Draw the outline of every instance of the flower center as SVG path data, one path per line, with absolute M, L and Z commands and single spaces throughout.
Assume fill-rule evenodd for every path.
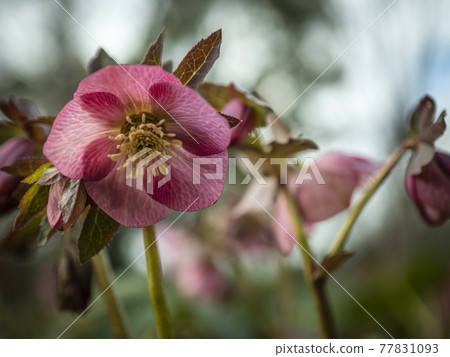
M 146 112 L 143 112 L 126 116 L 126 120 L 121 128 L 120 133 L 115 137 L 110 137 L 111 140 L 121 142 L 116 146 L 121 152 L 107 156 L 114 161 L 119 161 L 126 157 L 125 161 L 118 169 L 119 171 L 124 169 L 132 160 L 133 164 L 157 153 L 161 156 L 167 155 L 177 157 L 177 155 L 173 149 L 181 148 L 182 144 L 180 140 L 174 139 L 175 133 L 166 133 L 165 119 L 159 119 L 153 114 Z M 163 164 L 158 170 L 163 174 L 167 174 L 167 166 Z

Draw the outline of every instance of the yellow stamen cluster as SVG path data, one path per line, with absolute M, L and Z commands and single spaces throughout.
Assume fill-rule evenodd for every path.
M 171 155 L 169 156 L 177 157 L 176 153 L 173 149 L 181 148 L 182 144 L 180 140 L 174 139 L 175 133 L 165 133 L 165 119 L 159 119 L 147 112 L 129 116 L 131 115 L 126 116 L 126 123 L 122 126 L 120 134 L 115 137 L 110 137 L 110 139 L 121 143 L 116 146 L 121 152 L 107 156 L 114 161 L 121 161 L 124 157 L 126 160 L 119 166 L 118 170 L 124 170 L 132 159 L 134 164 L 138 163 L 134 159 L 138 156 L 138 162 L 154 154 L 155 152 L 162 156 Z M 163 163 L 157 169 L 153 168 L 153 175 L 158 177 L 158 171 L 164 175 L 168 174 L 167 164 Z M 145 150 L 145 155 L 139 155 L 143 150 Z M 134 179 L 136 175 L 134 171 L 133 175 Z

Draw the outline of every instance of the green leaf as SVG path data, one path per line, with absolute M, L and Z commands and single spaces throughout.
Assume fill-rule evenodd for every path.
M 59 209 L 61 210 L 63 219 L 64 232 L 67 232 L 83 213 L 86 207 L 87 195 L 84 188 L 82 181 L 80 180 L 67 179 L 63 189 L 62 195 L 59 204 Z
M 22 183 L 33 184 L 35 183 L 42 178 L 44 174 L 47 169 L 53 166 L 50 162 L 47 163 L 42 165 L 33 173 L 21 182 L 24 182 Z
M 299 152 L 307 150 L 315 150 L 319 148 L 312 140 L 300 138 L 290 138 L 287 143 L 280 143 L 275 141 L 269 144 L 270 149 L 269 154 L 270 157 L 279 157 L 281 158 L 295 156 Z
M 111 57 L 101 48 L 99 48 L 95 56 L 91 59 L 88 65 L 88 73 L 91 74 L 107 66 L 116 64 L 116 61 Z
M 219 112 L 219 114 L 225 118 L 228 121 L 230 128 L 236 127 L 238 125 L 243 121 L 235 117 L 222 113 Z
M 48 163 L 47 159 L 39 157 L 26 157 L 24 158 L 20 158 L 15 161 L 12 165 L 1 168 L 1 170 L 15 176 L 26 177 L 31 175 L 44 164 Z
M 222 37 L 221 30 L 218 30 L 205 39 L 200 40 L 187 54 L 174 72 L 174 75 L 179 78 L 183 85 L 194 87 L 201 83 L 219 56 Z
M 49 195 L 49 187 L 45 186 L 33 185 L 26 193 L 22 199 L 19 206 L 20 210 L 19 214 L 16 219 L 14 225 L 14 230 L 17 230 L 23 227 L 28 223 L 34 218 L 39 215 L 45 214 L 47 206 Z
M 163 47 L 165 36 L 165 29 L 163 28 L 162 30 L 155 41 L 150 45 L 144 58 L 141 63 L 142 64 L 156 66 L 161 66 L 162 63 Z
M 81 263 L 87 262 L 91 258 L 99 252 L 106 246 L 107 246 L 117 231 L 120 225 L 94 204 L 89 211 L 78 241 L 79 258 Z

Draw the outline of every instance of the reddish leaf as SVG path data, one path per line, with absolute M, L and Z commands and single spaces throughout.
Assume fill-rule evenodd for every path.
M 88 73 L 91 74 L 109 65 L 114 65 L 116 64 L 115 60 L 108 55 L 101 47 L 97 52 L 94 58 L 93 58 L 89 61 L 88 68 Z
M 218 30 L 205 39 L 200 40 L 187 54 L 174 72 L 174 74 L 185 86 L 195 87 L 201 83 L 219 56 L 222 37 L 221 30 Z
M 258 127 L 266 126 L 266 118 L 267 114 L 272 112 L 271 108 L 263 101 L 251 93 L 237 87 L 233 84 L 226 86 L 218 85 L 210 83 L 202 83 L 199 88 L 198 91 L 216 110 L 221 111 L 230 100 L 236 98 L 242 100 L 247 105 L 253 108 L 255 112 L 255 117 L 256 121 L 255 126 Z
M 58 170 L 56 167 L 48 167 L 44 172 L 40 179 L 36 182 L 36 184 L 44 186 L 48 186 L 53 184 L 57 182 L 61 179 L 63 178 L 63 176 Z
M 142 64 L 156 66 L 161 66 L 162 62 L 163 47 L 165 36 L 165 29 L 163 28 L 162 30 L 155 41 L 149 47 L 145 56 L 141 63 Z
M 59 204 L 59 208 L 62 212 L 63 220 L 64 232 L 67 232 L 83 213 L 85 209 L 86 205 L 87 197 L 82 181 L 79 180 L 67 179 L 63 191 Z
M 240 124 L 242 120 L 239 119 L 235 117 L 222 113 L 218 112 L 228 121 L 230 128 L 231 128 L 235 127 Z
M 47 159 L 39 157 L 27 157 L 23 158 L 18 158 L 12 165 L 1 168 L 1 170 L 6 172 L 12 175 L 22 177 L 26 177 L 31 175 L 39 168 L 44 164 L 49 163 Z
M 294 156 L 299 152 L 307 150 L 315 150 L 319 148 L 312 140 L 300 138 L 292 138 L 286 143 L 280 143 L 275 141 L 269 144 L 270 152 L 269 156 L 274 157 L 279 157 L 281 158 Z

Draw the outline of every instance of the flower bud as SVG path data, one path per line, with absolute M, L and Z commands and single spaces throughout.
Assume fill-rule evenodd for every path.
M 91 290 L 92 268 L 89 262 L 81 265 L 76 255 L 75 250 L 72 245 L 65 247 L 62 253 L 57 259 L 55 269 L 55 279 L 56 291 L 55 302 L 58 308 L 59 309 L 64 311 L 81 312 L 85 310 L 88 304 L 90 298 Z

